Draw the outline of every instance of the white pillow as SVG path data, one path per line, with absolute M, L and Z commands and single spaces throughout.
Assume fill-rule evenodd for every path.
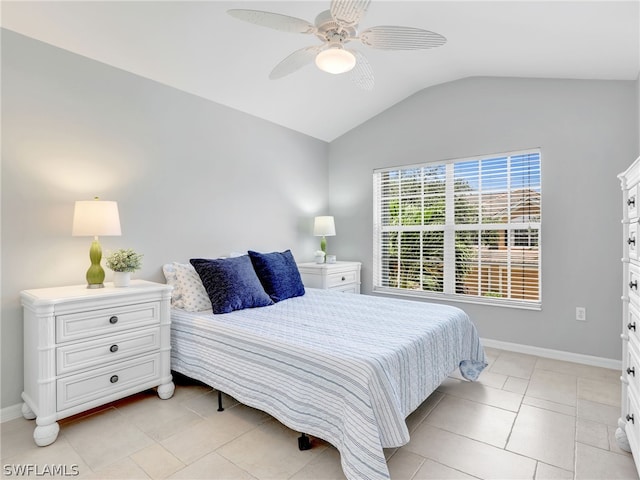
M 173 287 L 171 298 L 171 306 L 175 308 L 183 308 L 184 304 L 182 300 L 182 294 L 179 283 L 177 277 L 176 269 L 173 263 L 164 264 L 162 268 L 167 284 Z
M 187 311 L 193 312 L 207 310 L 211 310 L 212 306 L 208 295 L 203 285 L 200 277 L 191 264 L 185 264 L 174 262 L 173 266 L 175 270 L 181 296 L 182 306 L 177 308 L 181 308 Z

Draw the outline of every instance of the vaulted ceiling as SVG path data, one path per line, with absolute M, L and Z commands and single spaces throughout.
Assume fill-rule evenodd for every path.
M 1 10 L 2 27 L 268 120 L 325 141 L 332 140 L 412 94 L 427 87 L 470 76 L 492 76 L 581 79 L 636 80 L 640 69 L 640 4 L 639 0 L 567 1 L 481 1 L 372 1 L 360 29 L 381 25 L 400 25 L 428 29 L 447 37 L 446 45 L 429 50 L 401 51 L 377 50 L 355 42 L 353 47 L 366 55 L 375 76 L 375 87 L 370 93 L 359 89 L 344 75 L 330 75 L 310 64 L 279 80 L 268 79 L 274 66 L 295 50 L 320 43 L 315 36 L 278 31 L 237 20 L 226 13 L 232 7 L 276 12 L 313 22 L 317 14 L 329 8 L 328 1 L 70 1 L 2 1 Z

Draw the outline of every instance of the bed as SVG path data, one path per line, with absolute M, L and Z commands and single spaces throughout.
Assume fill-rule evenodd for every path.
M 303 294 L 261 307 L 241 309 L 222 314 L 213 314 L 211 310 L 188 311 L 183 308 L 172 308 L 171 316 L 172 370 L 201 381 L 249 406 L 265 411 L 290 428 L 324 439 L 339 450 L 344 473 L 348 479 L 389 479 L 383 448 L 402 446 L 410 440 L 405 419 L 458 367 L 465 378 L 474 381 L 486 364 L 483 349 L 474 325 L 463 311 L 451 306 L 307 288 Z

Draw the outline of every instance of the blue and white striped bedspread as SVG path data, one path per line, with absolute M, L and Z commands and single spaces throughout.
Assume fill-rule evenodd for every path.
M 269 413 L 288 427 L 327 440 L 340 451 L 343 470 L 348 479 L 389 479 L 383 448 L 402 446 L 410 440 L 405 418 L 420 405 L 461 362 L 482 367 L 485 363 L 484 352 L 474 325 L 462 310 L 450 306 L 313 289 L 307 289 L 307 294 L 265 307 L 237 311 L 222 315 L 214 315 L 209 312 L 190 313 L 172 309 L 172 369 L 229 394 L 241 402 Z

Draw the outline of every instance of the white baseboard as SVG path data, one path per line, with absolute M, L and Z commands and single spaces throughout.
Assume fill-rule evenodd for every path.
M 618 360 L 581 354 L 550 349 L 489 339 L 481 339 L 484 346 L 513 352 L 527 354 L 552 359 L 611 369 L 617 370 L 621 370 L 622 366 L 622 362 Z
M 512 352 L 520 353 L 558 360 L 617 370 L 622 369 L 622 362 L 618 360 L 604 358 L 538 347 L 483 338 L 481 339 L 484 346 Z M 22 416 L 22 403 L 0 409 L 0 423 L 2 423 Z
M 18 418 L 22 417 L 22 402 L 17 404 L 7 407 L 0 409 L 0 423 L 2 423 Z

